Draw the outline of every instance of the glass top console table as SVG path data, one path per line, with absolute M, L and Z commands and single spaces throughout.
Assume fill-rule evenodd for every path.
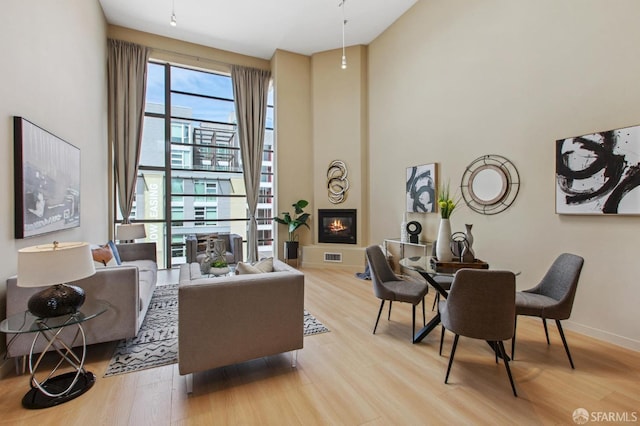
M 424 256 L 429 256 L 429 249 L 432 245 L 432 241 L 421 241 L 414 243 L 408 241 L 404 241 L 400 238 L 387 238 L 383 240 L 385 252 L 388 253 L 388 248 L 390 244 L 395 244 L 399 245 L 400 251 L 400 259 L 405 258 L 405 246 L 416 247 L 421 248 Z
M 16 334 L 35 333 L 29 355 L 30 384 L 31 388 L 23 397 L 22 404 L 25 408 L 37 409 L 55 406 L 80 396 L 93 386 L 96 378 L 94 374 L 84 369 L 84 365 L 86 353 L 86 338 L 82 324 L 106 312 L 110 307 L 109 302 L 98 300 L 87 300 L 78 311 L 72 314 L 49 318 L 40 318 L 33 315 L 28 311 L 11 316 L 0 323 L 0 332 L 7 334 Z M 44 374 L 44 378 L 38 378 L 37 371 L 43 361 L 46 353 L 51 350 L 55 352 L 61 357 L 49 373 Z M 61 332 L 69 327 L 77 327 L 71 339 L 64 339 Z M 39 339 L 43 339 L 47 342 L 40 355 L 33 352 Z M 70 366 L 73 370 L 64 374 L 54 375 L 63 364 Z M 79 346 L 74 352 L 74 346 Z

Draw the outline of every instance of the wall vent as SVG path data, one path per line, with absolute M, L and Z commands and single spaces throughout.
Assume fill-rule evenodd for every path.
M 331 253 L 325 252 L 324 255 L 324 261 L 327 262 L 342 262 L 342 253 Z

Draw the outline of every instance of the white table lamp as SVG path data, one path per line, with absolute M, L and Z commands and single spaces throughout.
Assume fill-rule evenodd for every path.
M 117 227 L 117 239 L 122 242 L 134 242 L 135 239 L 142 238 L 146 237 L 145 227 L 143 223 L 129 223 L 127 224 L 122 224 Z
M 41 245 L 20 249 L 18 253 L 18 269 L 17 286 L 22 287 L 48 287 L 33 295 L 28 302 L 28 309 L 34 315 L 41 318 L 53 317 L 76 312 L 84 302 L 85 298 L 84 290 L 79 287 L 66 284 L 95 274 L 95 269 L 89 245 L 83 242 L 66 242 L 60 243 L 55 241 L 51 244 Z

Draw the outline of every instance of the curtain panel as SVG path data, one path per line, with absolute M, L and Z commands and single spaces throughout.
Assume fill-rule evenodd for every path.
M 258 201 L 264 142 L 267 108 L 268 91 L 271 75 L 271 71 L 232 65 L 231 70 L 236 116 L 238 124 L 238 134 L 243 165 L 249 218 L 247 233 L 247 262 L 253 262 L 258 260 L 258 236 L 256 214 Z
M 120 209 L 124 222 L 128 224 L 133 202 L 138 166 L 141 149 L 146 89 L 147 65 L 150 53 L 150 48 L 123 41 L 108 39 L 108 46 L 108 135 L 114 157 L 115 178 Z

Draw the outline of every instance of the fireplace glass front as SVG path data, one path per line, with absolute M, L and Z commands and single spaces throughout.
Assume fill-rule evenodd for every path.
M 323 243 L 357 244 L 357 209 L 318 209 L 318 242 Z

